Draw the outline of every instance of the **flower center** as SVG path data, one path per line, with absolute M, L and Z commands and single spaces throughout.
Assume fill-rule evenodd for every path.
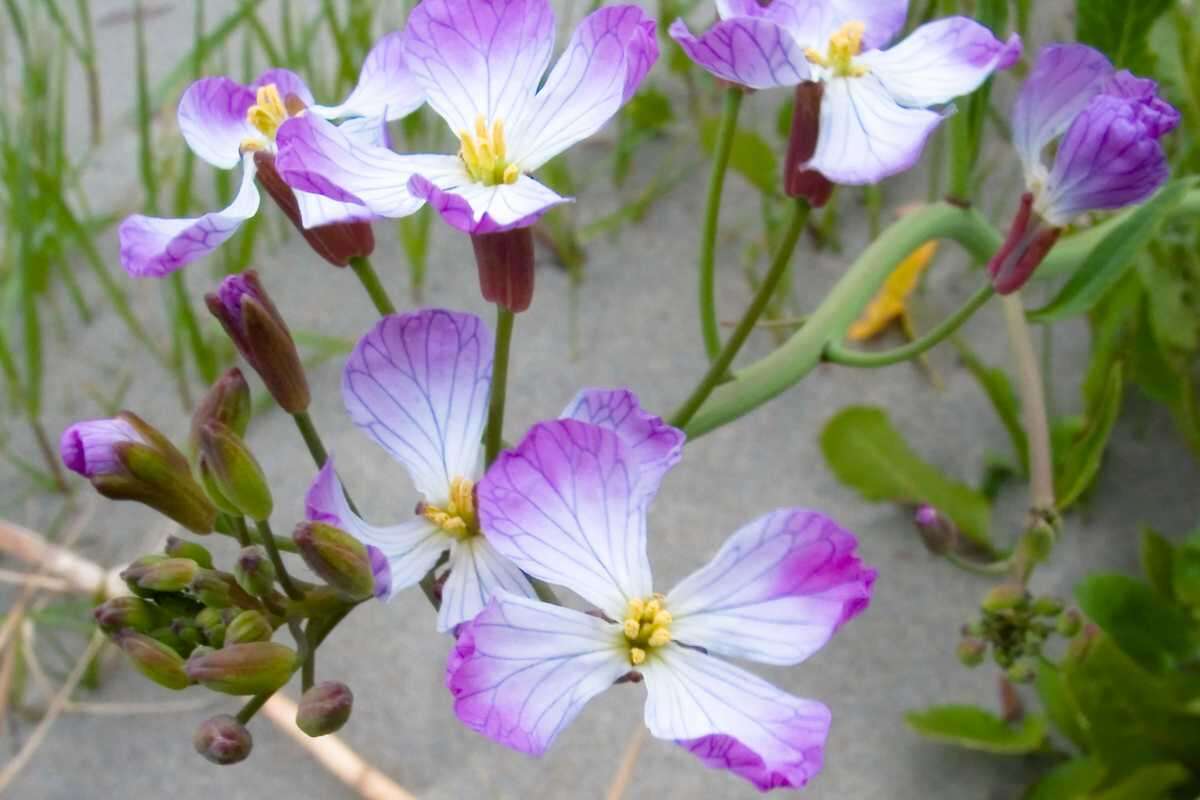
M 869 72 L 867 68 L 853 64 L 853 57 L 861 52 L 865 25 L 860 21 L 852 21 L 845 24 L 834 33 L 830 39 L 827 54 L 823 55 L 815 49 L 806 48 L 804 52 L 807 59 L 812 63 L 830 69 L 836 77 L 861 77 Z
M 639 666 L 645 662 L 649 653 L 668 644 L 671 640 L 670 626 L 673 617 L 664 607 L 665 598 L 660 594 L 655 594 L 646 599 L 635 598 L 629 602 L 623 625 L 623 634 L 629 649 L 629 658 L 632 666 Z
M 502 120 L 496 119 L 489 130 L 482 114 L 476 118 L 474 133 L 463 130 L 459 134 L 461 143 L 460 156 L 470 177 L 474 180 L 486 186 L 493 186 L 501 184 L 513 184 L 518 180 L 520 172 L 517 166 L 507 162 L 506 145 Z
M 289 117 L 289 113 L 276 85 L 272 83 L 258 88 L 256 95 L 256 103 L 247 110 L 247 122 L 270 140 L 273 140 L 278 129 Z
M 448 535 L 460 539 L 466 539 L 479 533 L 474 498 L 474 486 L 472 482 L 462 477 L 455 477 L 450 484 L 450 498 L 444 508 L 424 503 L 419 506 L 418 513 Z

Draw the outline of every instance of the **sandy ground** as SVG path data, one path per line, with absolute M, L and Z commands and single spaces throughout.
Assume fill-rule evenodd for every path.
M 806 792 L 814 800 L 1015 798 L 1034 765 L 955 752 L 920 740 L 903 725 L 903 711 L 936 702 L 991 701 L 993 674 L 961 669 L 953 655 L 958 626 L 989 584 L 932 559 L 922 548 L 903 509 L 865 504 L 831 477 L 816 447 L 824 422 L 847 404 L 887 406 L 897 426 L 928 460 L 968 480 L 980 475 L 988 452 L 1006 452 L 1007 439 L 976 384 L 945 347 L 931 357 L 946 385 L 938 390 L 922 370 L 905 365 L 874 374 L 826 367 L 758 413 L 691 444 L 659 494 L 651 522 L 650 552 L 659 585 L 667 586 L 703 563 L 741 522 L 778 506 L 811 506 L 829 513 L 860 536 L 864 558 L 881 571 L 872 607 L 808 663 L 792 669 L 754 669 L 791 691 L 826 701 L 836 715 L 824 772 Z M 343 736 L 361 754 L 420 798 L 600 798 L 639 719 L 643 689 L 623 686 L 595 700 L 540 762 L 493 745 L 457 724 L 441 681 L 448 640 L 433 633 L 433 617 L 419 592 L 410 591 L 388 605 L 369 603 L 341 626 L 319 653 L 319 676 L 348 682 L 358 703 Z M 704 366 L 693 304 L 696 233 L 705 176 L 698 172 L 642 222 L 593 247 L 575 313 L 566 276 L 549 265 L 539 271 L 536 304 L 518 322 L 507 429 L 510 440 L 538 419 L 554 416 L 580 386 L 630 385 L 648 407 L 666 413 L 687 391 Z M 197 700 L 194 710 L 132 716 L 66 715 L 8 793 L 23 800 L 170 796 L 175 800 L 254 797 L 352 797 L 265 720 L 254 722 L 255 757 L 237 768 L 213 768 L 191 752 L 190 733 L 203 718 L 238 705 L 195 689 L 172 696 L 118 665 L 91 699 L 108 702 Z M 1195 490 L 1200 471 L 1163 414 L 1131 395 L 1096 491 L 1081 511 L 1072 515 L 1054 561 L 1037 575 L 1037 590 L 1064 593 L 1089 569 L 1134 569 L 1140 524 L 1175 533 L 1189 529 L 1200 515 Z M 172 378 L 140 357 L 109 314 L 84 331 L 73 327 L 49 348 L 47 425 L 55 434 L 72 419 L 98 413 L 91 391 L 110 393 L 126 374 L 137 376 L 124 403 L 175 436 L 186 430 Z M 316 262 L 295 239 L 261 250 L 262 277 L 295 328 L 355 337 L 369 327 L 375 315 L 352 276 Z M 416 499 L 403 471 L 351 425 L 341 409 L 337 362 L 313 371 L 314 416 L 366 516 L 380 523 L 398 519 Z M 705 770 L 672 744 L 650 740 L 641 755 L 628 798 L 751 798 L 757 793 L 738 779 Z M 286 531 L 299 517 L 312 468 L 289 419 L 273 414 L 256 420 L 249 436 L 277 492 L 275 528 Z M 492 316 L 479 299 L 467 240 L 438 226 L 425 302 Z M 145 548 L 158 520 L 142 508 L 103 505 L 80 546 L 90 556 L 112 565 Z M 918 303 L 922 319 L 937 320 L 972 292 L 981 278 L 947 247 Z M 1061 410 L 1074 409 L 1087 349 L 1085 327 L 1062 327 L 1055 341 L 1056 397 Z M 28 493 L 25 480 L 5 465 L 0 473 L 0 513 L 35 528 L 47 523 L 56 503 Z M 815 255 L 808 244 L 798 259 L 797 297 L 811 307 L 843 272 L 849 256 Z M 98 204 L 121 209 L 133 174 L 117 143 L 105 150 L 94 177 Z M 718 292 L 724 317 L 735 317 L 749 296 L 735 237 L 725 237 Z M 1002 320 L 994 304 L 973 319 L 965 336 L 991 364 L 1008 364 Z M 395 298 L 407 292 L 406 269 L 387 223 L 378 225 L 376 263 Z M 756 199 L 734 178 L 723 219 L 725 231 L 756 230 Z M 997 511 L 995 529 L 1003 541 L 1022 519 L 1023 489 L 1014 485 Z M 594 219 L 619 202 L 604 183 L 585 187 L 579 198 L 582 219 Z M 156 58 L 168 37 L 186 35 L 187 10 L 177 8 L 154 21 Z M 156 329 L 162 325 L 158 285 L 142 283 L 130 289 Z M 893 205 L 924 194 L 920 175 L 888 188 Z M 187 274 L 196 291 L 213 285 L 208 266 L 198 263 Z M 849 221 L 845 252 L 854 254 L 866 238 L 861 224 Z M 770 124 L 770 99 L 753 98 L 748 117 Z M 768 335 L 753 340 L 748 358 L 770 347 Z M 0 739 L 5 754 L 16 751 L 21 736 Z M 644 152 L 642 175 L 662 155 Z M 14 447 L 30 444 L 14 426 Z M 115 241 L 102 243 L 115 264 Z

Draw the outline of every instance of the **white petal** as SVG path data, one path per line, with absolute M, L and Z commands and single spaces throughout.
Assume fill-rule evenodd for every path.
M 387 121 L 399 119 L 418 109 L 424 101 L 423 90 L 408 68 L 403 55 L 403 31 L 395 31 L 384 36 L 374 45 L 364 61 L 356 87 L 341 105 L 333 106 L 312 106 L 310 110 L 328 119 L 350 116 L 371 117 L 386 116 Z
M 437 625 L 439 631 L 447 631 L 477 616 L 497 592 L 504 591 L 512 595 L 534 598 L 536 594 L 527 579 L 516 566 L 496 552 L 483 536 L 475 536 L 468 539 L 454 542 L 449 562 L 450 573 L 443 587 Z
M 248 138 L 263 140 L 262 135 L 247 122 L 247 111 L 255 102 L 254 91 L 228 78 L 211 77 L 201 79 L 190 85 L 181 98 L 177 113 L 180 131 L 192 151 L 201 159 L 221 169 L 233 169 L 241 160 L 241 143 Z

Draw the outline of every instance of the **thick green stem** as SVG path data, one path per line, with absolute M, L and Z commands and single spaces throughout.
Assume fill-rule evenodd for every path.
M 382 284 L 369 259 L 362 255 L 351 258 L 349 265 L 360 281 L 381 316 L 387 316 L 396 313 L 396 309 Z
M 277 573 L 276 577 L 284 591 L 291 600 L 298 602 L 304 600 L 304 595 L 293 582 L 282 559 L 279 549 L 276 545 L 275 538 L 270 528 L 269 522 L 265 520 L 259 520 L 255 523 L 262 543 Z
M 841 344 L 833 343 L 827 346 L 824 356 L 825 361 L 844 366 L 868 369 L 885 367 L 909 361 L 925 353 L 956 332 L 980 308 L 996 293 L 990 284 L 982 288 L 972 296 L 964 306 L 932 330 L 904 346 L 881 352 L 867 352 L 848 348 Z
M 736 356 L 754 329 L 774 294 L 779 283 L 789 266 L 799 238 L 807 223 L 810 207 L 806 200 L 798 198 L 795 202 L 790 223 L 773 262 L 758 291 L 728 341 L 716 356 L 706 374 L 684 403 L 671 417 L 671 425 L 682 428 L 688 424 L 721 382 L 725 379 Z
M 502 445 L 509 358 L 515 314 L 497 304 L 497 321 L 494 348 L 493 375 L 485 436 L 485 464 L 490 466 L 499 453 Z
M 227 516 L 232 525 L 236 537 L 240 545 L 244 548 L 251 545 L 251 537 L 246 524 L 245 519 L 241 514 L 231 514 Z
M 722 348 L 715 299 L 715 254 L 720 208 L 726 174 L 736 131 L 739 112 L 744 92 L 741 88 L 733 87 L 726 90 L 723 112 L 718 132 L 708 190 L 701 244 L 699 267 L 699 304 L 702 334 L 706 352 L 710 361 L 716 359 Z
M 292 415 L 294 420 L 315 464 L 319 468 L 323 467 L 328 459 L 328 454 L 310 416 L 307 411 L 301 411 Z

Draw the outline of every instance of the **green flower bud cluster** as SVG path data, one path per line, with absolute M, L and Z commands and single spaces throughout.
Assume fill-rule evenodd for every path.
M 964 626 L 957 650 L 958 659 L 969 668 L 982 664 L 990 649 L 994 663 L 1006 671 L 1008 679 L 1015 683 L 1028 683 L 1036 676 L 1038 661 L 1048 640 L 1057 634 L 1068 639 L 1078 633 L 1082 623 L 1079 612 L 1072 609 L 1065 611 L 1063 602 L 1053 597 L 1032 597 L 1022 586 L 1015 584 L 1001 584 L 988 592 L 981 604 L 981 616 Z

